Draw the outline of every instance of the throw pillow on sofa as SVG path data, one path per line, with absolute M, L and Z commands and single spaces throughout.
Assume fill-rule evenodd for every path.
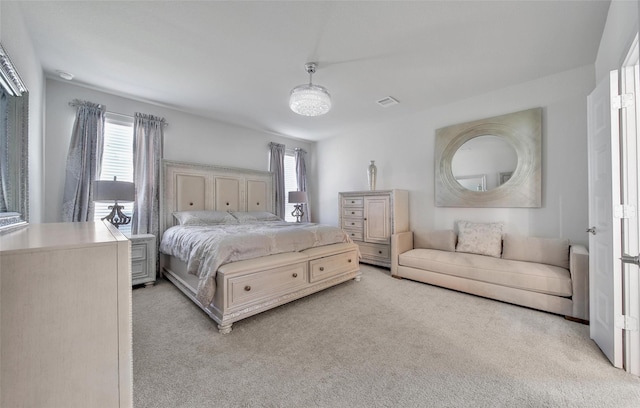
M 456 250 L 456 246 L 457 236 L 453 230 L 436 230 L 434 231 L 429 231 L 424 235 L 423 242 L 420 247 L 427 249 L 435 249 L 445 251 L 453 252 Z
M 507 259 L 532 262 L 547 264 L 569 269 L 569 239 L 544 238 L 521 236 L 510 234 L 505 234 L 504 239 L 503 259 Z
M 477 223 L 465 221 L 458 221 L 458 242 L 456 247 L 456 251 L 490 256 L 500 258 L 502 250 L 502 235 L 503 223 Z

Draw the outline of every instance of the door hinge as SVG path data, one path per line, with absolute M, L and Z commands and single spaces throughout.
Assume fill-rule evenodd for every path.
M 615 327 L 619 329 L 630 331 L 639 331 L 638 319 L 634 317 L 627 315 L 618 315 L 615 320 Z
M 635 97 L 633 93 L 625 93 L 625 94 L 613 96 L 612 98 L 611 105 L 613 109 L 617 109 L 633 107 L 634 103 Z
M 634 218 L 636 215 L 636 209 L 634 205 L 615 205 L 614 208 L 614 217 L 620 219 L 625 219 Z

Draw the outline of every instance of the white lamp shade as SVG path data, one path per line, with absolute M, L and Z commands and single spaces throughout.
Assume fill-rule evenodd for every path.
M 302 191 L 292 191 L 288 193 L 288 202 L 291 203 L 306 203 L 307 201 L 307 193 Z
M 121 202 L 131 202 L 135 200 L 135 185 L 131 182 L 99 180 L 94 182 L 94 201 L 99 202 L 112 202 L 116 201 Z

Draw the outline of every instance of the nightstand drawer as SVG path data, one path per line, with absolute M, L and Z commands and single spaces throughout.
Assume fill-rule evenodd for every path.
M 145 244 L 139 245 L 141 244 L 132 244 L 131 251 L 131 260 L 133 261 L 142 260 L 146 260 L 147 256 L 147 245 Z
M 130 251 L 131 271 L 132 285 L 136 285 L 143 284 L 152 286 L 156 279 L 156 239 L 154 235 L 150 234 L 136 234 L 129 237 L 131 242 Z
M 141 260 L 143 261 L 132 261 L 132 265 L 131 269 L 132 275 L 132 279 L 137 279 L 144 278 L 148 276 L 147 261 L 145 260 Z

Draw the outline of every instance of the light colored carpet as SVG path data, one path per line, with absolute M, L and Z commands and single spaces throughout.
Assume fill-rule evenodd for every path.
M 351 281 L 236 323 L 230 335 L 218 335 L 216 324 L 169 282 L 161 281 L 154 287 L 133 290 L 134 407 L 552 407 L 640 407 L 640 379 L 613 367 L 590 339 L 588 326 L 568 321 L 558 316 L 410 281 L 390 278 L 388 270 L 362 265 L 362 282 Z

